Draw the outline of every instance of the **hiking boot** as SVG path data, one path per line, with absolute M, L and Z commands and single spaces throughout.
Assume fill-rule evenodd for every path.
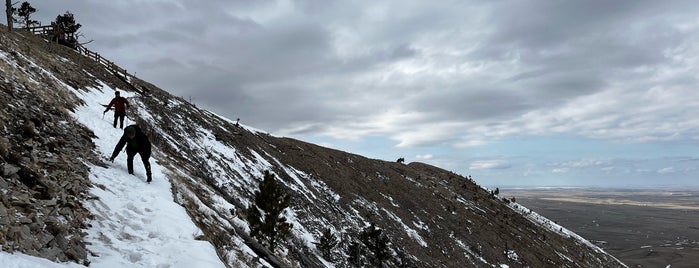
M 152 181 L 152 177 L 151 174 L 147 174 L 147 181 L 146 182 L 150 183 Z

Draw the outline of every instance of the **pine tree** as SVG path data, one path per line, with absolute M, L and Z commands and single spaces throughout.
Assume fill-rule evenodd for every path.
M 72 39 L 76 39 L 75 34 L 82 25 L 76 22 L 73 14 L 66 10 L 65 14 L 57 16 L 55 22 L 56 26 L 58 27 Z
M 354 240 L 352 240 L 349 245 L 347 249 L 347 253 L 348 257 L 347 259 L 348 263 L 353 265 L 356 267 L 361 267 L 364 265 L 365 261 L 365 256 L 367 251 L 365 245 L 362 243 L 358 241 Z
M 336 237 L 329 228 L 325 228 L 319 240 L 316 244 L 317 249 L 320 251 L 322 256 L 327 260 L 331 260 L 332 256 L 332 251 L 338 243 L 338 241 Z
M 277 245 L 278 239 L 282 239 L 289 234 L 291 228 L 291 224 L 286 222 L 286 218 L 282 216 L 283 211 L 289 206 L 290 198 L 276 182 L 273 175 L 268 171 L 264 171 L 264 179 L 259 182 L 259 190 L 254 192 L 254 203 L 247 209 L 247 219 L 250 225 L 251 232 L 250 235 L 256 238 L 264 244 L 273 252 Z
M 24 24 L 26 28 L 28 28 L 35 24 L 38 24 L 38 21 L 34 20 L 31 19 L 31 15 L 35 12 L 37 11 L 30 3 L 25 1 L 21 5 L 19 9 L 15 9 L 15 13 L 20 17 L 20 20 L 16 20 L 16 22 L 20 22 Z
M 362 232 L 360 236 L 361 241 L 365 244 L 367 248 L 373 255 L 371 262 L 375 265 L 379 267 L 383 264 L 382 263 L 390 258 L 389 249 L 389 240 L 387 236 L 383 233 L 383 230 L 376 228 L 375 224 L 371 222 L 370 226 L 366 227 Z

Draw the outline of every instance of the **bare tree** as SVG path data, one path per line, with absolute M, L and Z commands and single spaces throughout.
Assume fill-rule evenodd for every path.
M 7 23 L 8 31 L 11 32 L 12 32 L 13 26 L 13 16 L 14 10 L 12 6 L 11 0 L 6 0 L 6 9 Z

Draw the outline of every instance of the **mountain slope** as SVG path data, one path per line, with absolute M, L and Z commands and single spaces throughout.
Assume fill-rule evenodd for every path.
M 372 159 L 287 138 L 275 137 L 249 127 L 236 124 L 175 97 L 147 82 L 135 79 L 129 82 L 146 92 L 143 96 L 130 91 L 131 86 L 96 64 L 64 48 L 48 48 L 43 41 L 31 36 L 1 32 L 3 41 L 0 53 L 4 96 L 3 135 L 12 137 L 5 142 L 18 157 L 3 156 L 1 165 L 21 168 L 21 172 L 5 175 L 5 196 L 37 192 L 44 187 L 31 181 L 55 181 L 49 176 L 56 167 L 43 167 L 40 162 L 48 157 L 37 152 L 49 152 L 74 164 L 76 168 L 63 168 L 83 187 L 73 189 L 73 204 L 64 206 L 83 216 L 67 219 L 76 226 L 64 232 L 75 242 L 71 248 L 80 247 L 82 240 L 90 242 L 82 252 L 57 256 L 45 253 L 61 247 L 50 243 L 24 243 L 33 240 L 22 236 L 22 222 L 27 217 L 35 227 L 29 233 L 39 230 L 45 213 L 17 206 L 8 198 L 4 198 L 0 210 L 9 208 L 21 215 L 0 224 L 3 249 L 20 251 L 54 260 L 142 266 L 167 264 L 178 267 L 188 260 L 180 259 L 178 249 L 186 248 L 200 250 L 195 256 L 209 256 L 214 251 L 227 267 L 287 266 L 292 267 L 344 267 L 349 265 L 347 252 L 362 230 L 374 223 L 389 239 L 390 258 L 383 264 L 393 267 L 624 267 L 617 260 L 583 239 L 514 203 L 493 195 L 467 178 L 423 163 L 402 164 Z M 103 162 L 121 133 L 100 117 L 100 103 L 106 103 L 114 90 L 125 91 L 134 107 L 128 118 L 146 131 L 154 145 L 154 183 L 145 185 L 137 159 L 135 177 L 124 174 L 123 154 L 113 164 Z M 293 225 L 292 233 L 273 254 L 250 238 L 245 215 L 264 170 L 270 170 L 293 198 L 285 215 Z M 321 257 L 315 246 L 321 231 L 327 227 L 342 240 L 329 259 Z M 79 138 L 73 147 L 60 146 L 61 150 L 52 149 L 48 138 L 30 149 L 23 145 L 28 137 Z M 63 196 L 62 187 L 44 189 L 44 201 L 28 200 L 39 206 Z M 22 116 L 45 127 L 36 135 L 26 134 Z M 56 107 L 66 110 L 48 118 L 41 110 L 27 112 L 25 107 Z M 173 208 L 164 200 L 171 191 L 175 202 L 184 207 L 184 211 Z M 34 155 L 37 167 L 21 163 L 23 154 Z M 209 257 L 202 257 L 197 264 L 216 265 Z M 195 236 L 210 242 L 213 247 L 194 241 Z M 148 248 L 182 242 L 183 246 Z M 184 229 L 167 230 L 173 222 Z M 32 180 L 24 178 L 31 171 L 35 171 Z M 56 122 L 65 122 L 63 127 L 55 127 Z M 86 251 L 100 255 L 87 257 Z M 189 218 L 180 217 L 185 210 Z M 168 214 L 179 214 L 175 219 Z

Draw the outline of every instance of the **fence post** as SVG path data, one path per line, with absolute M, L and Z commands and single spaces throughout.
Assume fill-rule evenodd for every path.
M 87 58 L 97 62 L 97 63 L 106 67 L 111 71 L 118 75 L 122 75 L 126 78 L 133 77 L 135 78 L 135 76 L 131 76 L 126 69 L 124 69 L 116 65 L 115 63 L 104 58 L 101 55 L 86 48 L 81 45 L 77 45 L 76 51 L 82 55 L 86 56 Z M 38 26 L 27 28 L 31 33 L 35 35 L 42 35 L 46 38 L 52 38 L 53 29 L 53 25 L 48 25 L 44 26 Z

